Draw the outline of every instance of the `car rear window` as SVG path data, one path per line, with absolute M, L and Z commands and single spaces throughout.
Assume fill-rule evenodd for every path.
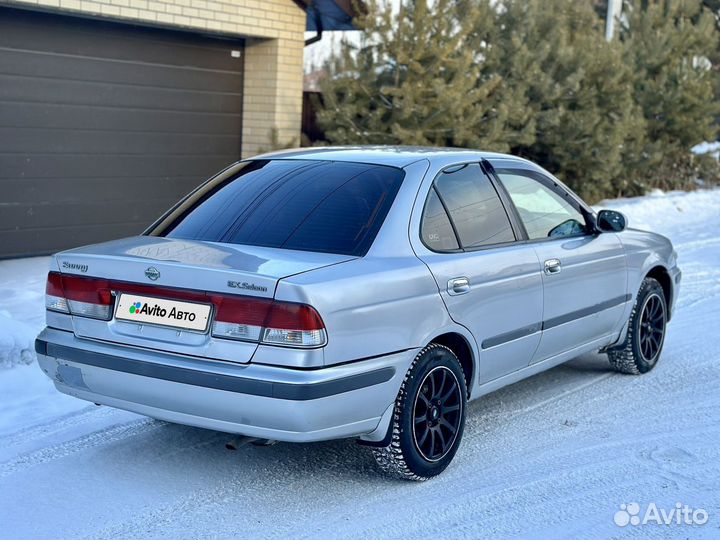
M 404 177 L 403 170 L 392 167 L 358 163 L 300 160 L 259 160 L 249 162 L 239 171 L 227 178 L 213 179 L 190 195 L 149 234 L 166 237 L 363 256 L 370 247 L 390 208 Z

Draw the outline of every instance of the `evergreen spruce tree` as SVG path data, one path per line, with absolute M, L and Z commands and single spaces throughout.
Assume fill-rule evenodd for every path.
M 692 157 L 688 149 L 698 142 L 715 139 L 720 111 L 715 92 L 720 93 L 717 13 L 710 7 L 720 0 L 626 0 L 618 40 L 605 42 L 601 0 L 402 0 L 399 12 L 386 0 L 368 0 L 368 12 L 356 21 L 364 36 L 359 47 L 345 41 L 339 54 L 329 61 L 322 86 L 324 106 L 318 113 L 318 123 L 331 144 L 410 144 L 469 147 L 511 152 L 540 163 L 592 202 L 610 196 L 643 194 L 649 187 L 683 187 L 698 175 L 713 180 L 720 175 L 717 163 Z
M 702 141 L 714 141 L 718 132 L 717 119 L 720 114 L 720 105 L 715 97 L 718 71 L 710 66 L 718 47 L 718 33 L 715 17 L 701 0 L 633 0 L 626 3 L 624 14 L 626 18 L 621 35 L 625 49 L 626 62 L 634 68 L 634 97 L 642 109 L 646 124 L 646 135 L 642 158 L 636 165 L 637 192 L 653 185 L 668 189 L 687 186 L 696 177 L 698 164 L 689 151 L 692 146 Z
M 388 2 L 368 2 L 368 13 L 355 21 L 365 36 L 359 48 L 345 41 L 340 52 L 328 65 L 328 75 L 322 84 L 324 105 L 318 114 L 318 122 L 331 144 L 400 144 L 472 147 L 507 151 L 514 144 L 531 142 L 532 130 L 528 128 L 527 104 L 524 95 L 507 91 L 493 61 L 499 60 L 489 49 L 497 29 L 495 25 L 496 11 L 489 0 L 403 0 L 398 11 Z
M 621 46 L 617 43 L 607 43 L 604 38 L 604 21 L 597 16 L 591 2 L 568 0 L 505 0 L 499 24 L 503 31 L 501 73 L 508 86 L 525 90 L 535 123 L 535 135 L 530 144 L 512 145 L 511 151 L 535 161 L 557 175 L 588 200 L 594 201 L 622 191 L 625 176 L 623 163 L 637 154 L 643 134 L 643 118 L 633 99 L 631 69 L 623 62 Z

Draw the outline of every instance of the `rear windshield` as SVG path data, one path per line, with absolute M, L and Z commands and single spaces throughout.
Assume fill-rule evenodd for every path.
M 384 220 L 404 177 L 403 170 L 392 167 L 356 163 L 302 160 L 259 160 L 249 162 L 239 171 L 227 178 L 213 179 L 191 194 L 163 219 L 150 234 L 172 238 L 230 243 L 361 256 L 367 252 Z

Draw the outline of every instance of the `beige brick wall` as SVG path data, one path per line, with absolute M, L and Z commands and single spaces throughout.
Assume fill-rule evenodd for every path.
M 109 19 L 141 22 L 166 27 L 178 27 L 247 38 L 245 52 L 243 158 L 271 148 L 270 134 L 276 129 L 281 145 L 299 145 L 302 101 L 304 32 L 306 21 L 305 12 L 292 0 L 29 0 L 2 0 L 3 5 L 22 4 L 44 10 L 91 15 Z

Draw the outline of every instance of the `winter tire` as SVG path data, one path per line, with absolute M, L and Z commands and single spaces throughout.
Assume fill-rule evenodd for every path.
M 650 371 L 656 364 L 662 351 L 666 332 L 667 318 L 667 304 L 662 287 L 657 280 L 648 277 L 644 279 L 637 295 L 629 321 L 625 342 L 607 351 L 611 366 L 617 371 L 628 374 L 641 374 Z
M 391 427 L 391 437 L 388 446 L 372 449 L 375 459 L 384 471 L 398 478 L 419 481 L 426 480 L 441 473 L 451 462 L 461 441 L 465 422 L 467 399 L 467 386 L 462 368 L 456 355 L 447 347 L 432 343 L 418 353 L 408 371 L 396 399 Z

